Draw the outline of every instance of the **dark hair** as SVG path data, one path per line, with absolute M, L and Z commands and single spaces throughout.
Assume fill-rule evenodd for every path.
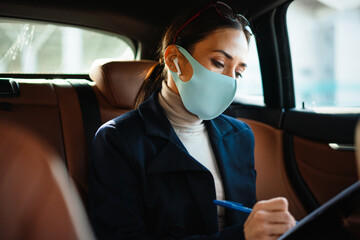
M 135 108 L 136 108 L 151 95 L 154 90 L 161 88 L 162 80 L 166 78 L 167 74 L 166 67 L 165 69 L 164 53 L 167 47 L 175 42 L 175 44 L 181 46 L 186 49 L 189 53 L 193 52 L 195 44 L 203 40 L 214 31 L 223 28 L 230 28 L 243 30 L 247 40 L 249 43 L 251 34 L 245 27 L 248 23 L 247 20 L 240 18 L 236 20 L 231 20 L 229 16 L 221 16 L 215 7 L 210 7 L 195 18 L 186 24 L 185 23 L 209 5 L 209 4 L 196 7 L 189 11 L 181 14 L 172 23 L 165 32 L 162 38 L 162 41 L 158 49 L 159 63 L 152 68 L 147 75 L 144 82 L 139 91 L 135 101 Z M 177 38 L 175 40 L 176 34 Z

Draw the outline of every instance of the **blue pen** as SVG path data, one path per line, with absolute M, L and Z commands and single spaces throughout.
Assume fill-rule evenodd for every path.
M 223 207 L 232 209 L 244 212 L 245 213 L 251 213 L 252 209 L 250 208 L 244 207 L 243 204 L 230 201 L 222 200 L 214 200 L 213 203 L 215 204 Z
M 235 202 L 223 200 L 214 200 L 213 203 L 220 206 L 232 209 L 241 211 L 245 213 L 251 213 L 252 209 L 250 208 L 244 207 L 243 204 Z M 296 225 L 298 222 L 299 221 L 296 221 Z

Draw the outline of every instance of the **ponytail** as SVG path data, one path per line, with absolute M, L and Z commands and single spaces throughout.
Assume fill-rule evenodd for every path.
M 162 82 L 162 81 L 165 77 L 164 70 L 164 65 L 166 64 L 159 62 L 150 69 L 143 83 L 140 88 L 135 100 L 134 109 L 138 108 L 139 105 L 149 97 L 156 90 L 161 88 Z

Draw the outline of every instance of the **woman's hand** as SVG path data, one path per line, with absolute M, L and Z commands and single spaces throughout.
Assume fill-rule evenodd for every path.
M 296 222 L 294 218 L 288 210 L 288 203 L 287 198 L 279 197 L 268 200 L 260 201 L 255 204 L 252 211 L 244 225 L 244 232 L 246 240 L 264 239 L 268 240 L 276 239 L 289 229 L 295 226 Z

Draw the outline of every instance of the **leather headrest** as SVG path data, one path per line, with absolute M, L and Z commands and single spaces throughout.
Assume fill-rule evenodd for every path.
M 90 78 L 95 82 L 97 87 L 112 107 L 131 109 L 135 103 L 135 99 L 142 84 L 150 68 L 158 62 L 149 60 L 133 61 L 113 61 L 98 59 L 100 60 L 95 60 L 90 70 Z

